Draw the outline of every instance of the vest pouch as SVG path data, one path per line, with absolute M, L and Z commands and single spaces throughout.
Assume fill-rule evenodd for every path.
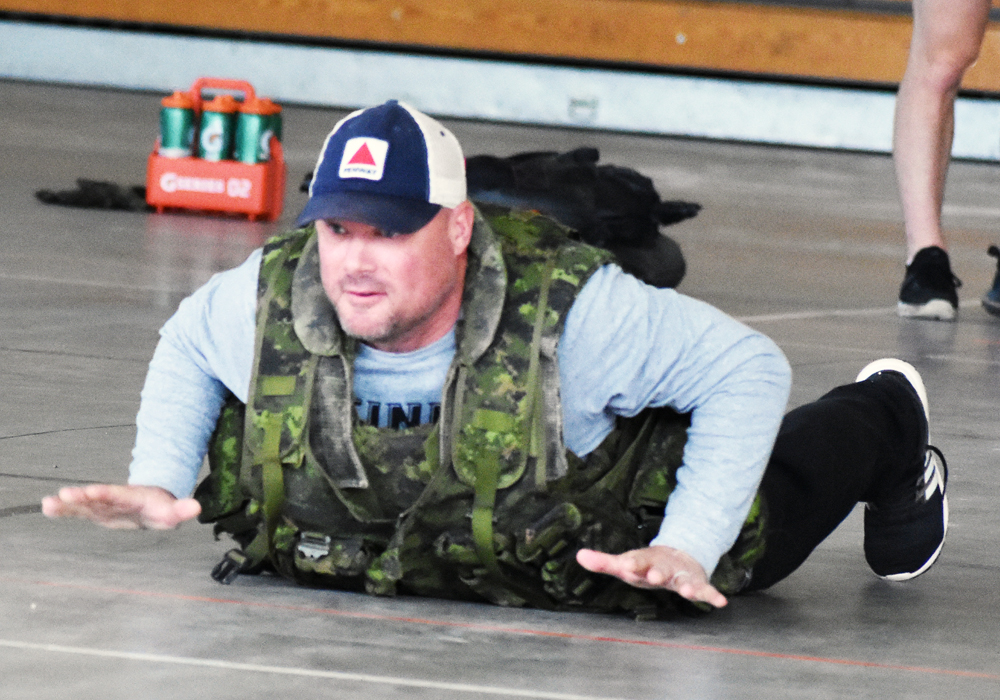
M 290 536 L 286 546 L 277 548 L 274 555 L 280 572 L 287 577 L 303 584 L 349 590 L 362 590 L 364 582 L 363 576 L 372 558 L 362 536 L 335 537 L 324 533 L 311 531 L 299 531 Z
M 524 563 L 535 563 L 544 555 L 554 556 L 569 544 L 570 538 L 575 538 L 583 523 L 583 516 L 578 507 L 569 502 L 564 502 L 554 508 L 519 533 L 516 543 L 515 552 L 517 559 Z
M 399 513 L 410 507 L 424 489 L 438 462 L 434 426 L 427 424 L 405 429 L 378 428 L 355 424 L 352 439 L 365 475 L 366 488 L 340 488 L 329 479 L 329 470 L 318 461 L 319 457 L 311 446 L 307 446 L 303 463 L 297 468 L 284 468 L 287 493 L 282 520 L 275 533 L 274 556 L 280 573 L 301 583 L 347 590 L 363 590 L 366 572 L 375 558 L 384 551 L 395 530 Z M 310 423 L 306 431 L 311 435 L 317 426 Z M 426 454 L 428 442 L 431 446 L 431 456 Z
M 764 530 L 768 519 L 767 512 L 767 504 L 759 491 L 736 541 L 731 549 L 721 557 L 710 581 L 719 591 L 726 595 L 734 595 L 740 592 L 750 583 L 753 566 L 763 557 L 766 549 Z
M 521 566 L 527 565 L 541 581 L 542 589 L 557 608 L 579 608 L 602 611 L 624 610 L 641 619 L 671 613 L 684 606 L 672 592 L 638 590 L 615 578 L 588 572 L 576 562 L 576 554 L 582 547 L 615 554 L 647 546 L 658 530 L 667 498 L 675 483 L 675 474 L 682 461 L 689 417 L 666 408 L 648 409 L 632 419 L 620 419 L 612 432 L 584 461 L 568 453 L 569 471 L 565 478 L 550 483 L 548 491 L 564 500 L 527 523 L 523 515 L 535 510 L 531 505 L 538 493 L 525 499 L 502 497 L 498 504 L 498 530 L 515 533 L 514 555 Z
M 645 530 L 649 530 L 645 545 L 657 534 L 668 498 L 676 486 L 676 473 L 682 463 L 690 420 L 690 414 L 680 414 L 668 408 L 655 408 L 644 411 L 640 416 L 645 416 L 648 423 L 642 430 L 648 434 L 642 441 L 642 448 L 636 456 L 638 461 L 627 499 L 628 510 L 636 515 Z
M 216 537 L 223 531 L 236 535 L 255 531 L 259 515 L 250 498 L 244 491 L 240 482 L 242 459 L 245 405 L 231 394 L 223 405 L 213 434 L 210 440 L 207 454 L 210 472 L 194 491 L 194 497 L 199 501 L 202 510 L 197 519 L 203 523 L 216 523 Z
M 472 419 L 459 428 L 460 432 L 452 462 L 457 476 L 464 483 L 471 486 L 475 485 L 480 465 L 486 460 L 497 462 L 497 489 L 508 488 L 522 477 L 527 466 L 525 431 L 517 417 L 511 413 L 485 408 L 476 408 L 468 412 Z M 501 459 L 500 455 L 516 455 L 515 459 Z
M 360 577 L 367 569 L 371 558 L 364 550 L 361 537 L 336 538 L 319 533 L 302 532 L 295 550 L 295 565 L 300 571 L 335 577 Z

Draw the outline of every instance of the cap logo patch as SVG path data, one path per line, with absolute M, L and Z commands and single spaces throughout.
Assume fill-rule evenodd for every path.
M 369 137 L 356 137 L 348 140 L 345 145 L 339 171 L 339 178 L 358 178 L 378 181 L 382 179 L 389 143 L 383 140 Z

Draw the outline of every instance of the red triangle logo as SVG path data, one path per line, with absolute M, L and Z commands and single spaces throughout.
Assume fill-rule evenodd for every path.
M 358 149 L 348 162 L 348 165 L 360 164 L 365 165 L 376 166 L 376 163 L 368 147 L 367 143 L 362 143 L 361 147 Z

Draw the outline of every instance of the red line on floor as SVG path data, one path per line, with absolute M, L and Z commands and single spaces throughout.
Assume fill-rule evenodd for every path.
M 994 680 L 1000 680 L 1000 675 L 991 673 L 883 663 L 857 660 L 793 654 L 639 639 L 509 627 L 470 622 L 460 622 L 378 614 L 336 609 L 272 603 L 131 589 L 121 589 L 62 582 L 31 580 L 0 576 L 0 581 L 116 594 L 250 607 L 392 622 L 468 629 L 473 630 L 618 644 L 623 644 L 689 651 L 694 651 L 826 664 Z

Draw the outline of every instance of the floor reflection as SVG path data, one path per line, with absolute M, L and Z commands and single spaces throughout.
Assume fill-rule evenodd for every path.
M 254 222 L 233 218 L 181 213 L 166 213 L 148 216 L 146 227 L 146 255 L 152 276 L 151 282 L 157 307 L 166 307 L 177 303 L 179 297 L 186 296 L 203 284 L 215 273 L 240 265 L 255 248 L 262 245 L 266 239 L 280 231 L 280 225 L 272 222 Z

